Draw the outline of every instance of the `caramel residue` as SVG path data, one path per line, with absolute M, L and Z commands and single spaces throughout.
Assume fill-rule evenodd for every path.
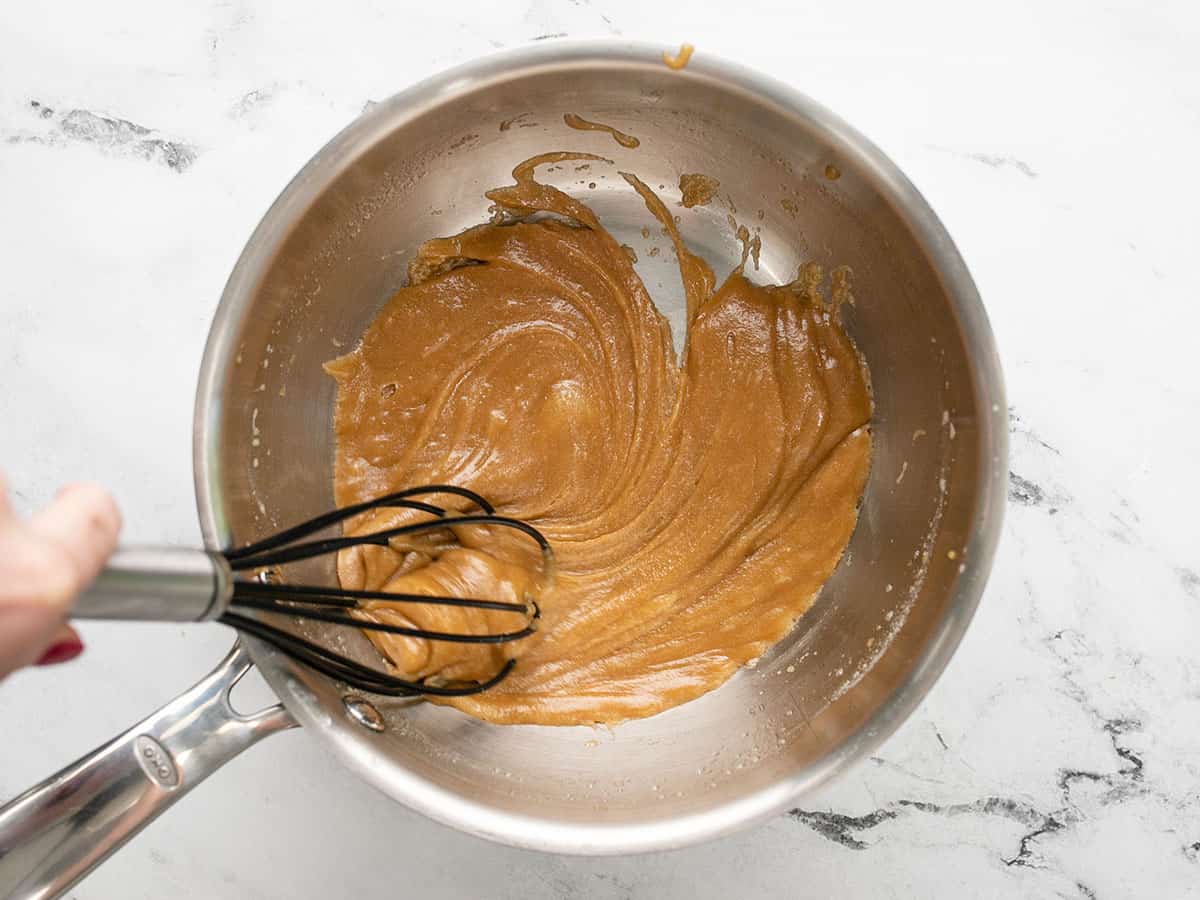
M 837 180 L 841 177 L 841 172 L 839 168 L 832 164 L 826 164 L 824 171 L 825 178 L 832 181 Z
M 634 248 L 627 244 L 621 244 L 621 248 L 632 263 L 638 263 L 638 256 Z
M 852 291 L 852 269 L 848 266 L 843 265 L 835 268 L 831 273 L 830 295 L 832 308 L 836 310 L 840 309 L 842 305 L 848 303 L 854 306 L 854 297 Z
M 761 236 L 756 233 L 752 236 L 748 228 L 744 225 L 738 224 L 732 215 L 728 215 L 727 220 L 730 226 L 734 230 L 736 239 L 742 244 L 742 251 L 739 263 L 733 271 L 740 275 L 744 270 L 748 258 L 752 260 L 756 271 L 758 270 L 761 247 Z
M 611 135 L 618 144 L 629 149 L 634 149 L 640 146 L 640 140 L 609 125 L 587 120 L 573 113 L 565 113 L 563 118 L 566 125 L 576 130 L 605 132 Z
M 809 261 L 800 265 L 795 279 L 789 284 L 789 288 L 807 301 L 813 303 L 821 303 L 820 286 L 824 277 L 824 269 L 820 264 L 814 261 Z
M 436 683 L 487 679 L 514 659 L 509 677 L 486 691 L 469 696 L 428 698 L 490 722 L 559 725 L 610 723 L 654 714 L 713 690 L 789 632 L 837 566 L 854 528 L 871 461 L 871 404 L 866 366 L 836 316 L 838 297 L 848 298 L 849 271 L 834 269 L 829 300 L 820 266 L 807 262 L 791 285 L 759 286 L 734 269 L 719 285 L 709 264 L 688 249 L 662 200 L 633 174 L 621 173 L 673 243 L 686 302 L 686 336 L 680 348 L 623 248 L 586 203 L 534 178 L 536 167 L 599 160 L 589 154 L 547 153 L 517 165 L 512 184 L 485 192 L 506 218 L 423 244 L 409 270 L 409 282 L 385 304 L 354 350 L 325 365 L 336 382 L 333 489 L 339 507 L 419 484 L 452 484 L 480 492 L 503 514 L 526 521 L 545 534 L 557 557 L 553 580 L 532 542 L 491 527 L 453 524 L 455 515 L 474 509 L 452 494 L 435 498 L 447 511 L 446 528 L 340 551 L 336 570 L 342 588 L 428 596 L 470 597 L 515 605 L 501 610 L 367 600 L 351 613 L 359 619 L 412 629 L 480 636 L 521 629 L 535 600 L 540 613 L 534 633 L 507 643 L 450 643 L 374 631 L 366 634 L 395 674 Z M 396 529 L 428 515 L 412 508 L 372 509 L 345 524 L 347 536 Z M 745 259 L 755 239 L 739 225 Z
M 681 174 L 679 182 L 679 189 L 682 195 L 681 202 L 684 207 L 691 208 L 695 206 L 708 204 L 716 194 L 721 183 L 716 179 L 699 173 Z
M 663 52 L 662 58 L 665 65 L 669 68 L 675 70 L 681 70 L 687 65 L 694 51 L 694 47 L 689 43 L 683 43 L 677 53 L 673 55 L 666 51 Z

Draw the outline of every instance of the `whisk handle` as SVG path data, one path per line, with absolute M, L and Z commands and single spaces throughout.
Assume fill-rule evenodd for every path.
M 119 548 L 93 583 L 77 599 L 71 616 L 80 619 L 106 619 L 152 621 L 206 621 L 216 619 L 229 608 L 233 589 L 233 576 L 228 564 L 221 554 L 201 550 L 164 547 Z

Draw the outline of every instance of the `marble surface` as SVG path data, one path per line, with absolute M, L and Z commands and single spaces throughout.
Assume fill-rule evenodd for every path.
M 399 807 L 346 774 L 302 731 L 274 738 L 232 763 L 73 891 L 75 898 L 447 897 L 1002 896 L 1089 898 L 1200 896 L 1200 547 L 1193 521 L 1200 502 L 1200 392 L 1192 370 L 1200 316 L 1195 204 L 1200 192 L 1200 14 L 1190 2 L 829 3 L 693 2 L 681 13 L 630 0 L 433 4 L 417 13 L 373 0 L 312 4 L 266 0 L 188 2 L 0 3 L 0 458 L 26 511 L 46 500 L 61 481 L 89 477 L 111 484 L 126 512 L 128 540 L 197 541 L 190 468 L 191 401 L 207 324 L 230 268 L 262 212 L 301 164 L 360 109 L 434 71 L 497 48 L 560 36 L 616 35 L 694 44 L 792 82 L 860 127 L 907 171 L 948 225 L 980 285 L 1001 349 L 1012 407 L 1011 502 L 994 574 L 966 642 L 919 712 L 870 760 L 787 815 L 709 846 L 645 857 L 577 859 L 518 852 L 451 832 Z M 209 668 L 229 644 L 224 629 L 86 625 L 87 653 L 71 666 L 20 674 L 0 687 L 0 796 L 10 796 L 130 724 Z

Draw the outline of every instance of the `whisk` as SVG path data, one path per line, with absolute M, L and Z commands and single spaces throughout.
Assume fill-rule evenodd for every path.
M 451 484 L 411 488 L 316 516 L 267 538 L 234 549 L 209 551 L 169 548 L 120 549 L 94 583 L 79 597 L 72 614 L 74 618 L 167 621 L 218 621 L 269 644 L 315 670 L 364 691 L 393 696 L 463 696 L 487 690 L 506 678 L 516 662 L 511 659 L 493 676 L 483 681 L 441 683 L 435 679 L 408 680 L 355 660 L 281 627 L 277 620 L 285 616 L 427 640 L 477 644 L 497 644 L 522 639 L 535 631 L 539 613 L 535 598 L 527 604 L 468 598 L 333 588 L 314 585 L 284 583 L 268 575 L 280 566 L 337 552 L 358 545 L 388 546 L 393 539 L 463 525 L 488 525 L 515 530 L 538 544 L 545 571 L 553 573 L 553 554 L 547 539 L 529 523 L 496 514 L 492 505 L 475 492 Z M 349 614 L 366 601 L 402 604 L 428 604 L 524 614 L 525 626 L 510 632 L 482 634 L 451 633 L 361 620 Z M 427 514 L 430 518 L 367 534 L 304 540 L 349 518 L 379 508 L 404 508 Z M 468 500 L 480 513 L 451 514 L 443 507 L 416 498 L 450 494 Z

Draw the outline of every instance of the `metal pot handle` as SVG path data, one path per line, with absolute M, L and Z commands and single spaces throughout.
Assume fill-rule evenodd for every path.
M 239 715 L 230 704 L 229 693 L 252 664 L 239 641 L 223 661 L 199 683 L 136 725 L 0 808 L 0 898 L 47 898 L 61 895 L 213 771 L 264 737 L 298 724 L 280 704 L 248 716 Z

